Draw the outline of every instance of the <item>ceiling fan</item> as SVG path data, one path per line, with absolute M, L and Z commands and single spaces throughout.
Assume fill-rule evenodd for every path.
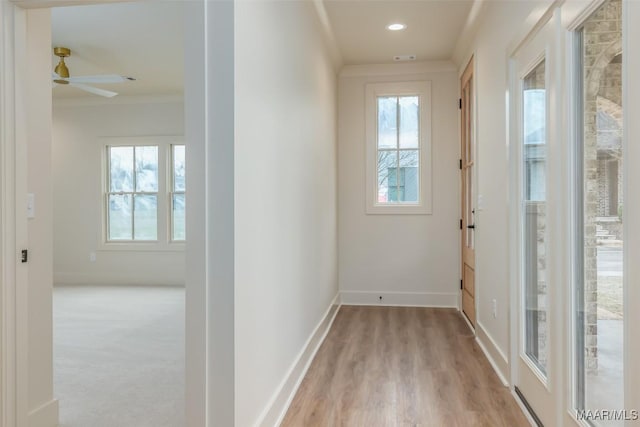
M 120 83 L 130 81 L 135 81 L 135 78 L 118 75 L 96 75 L 90 76 L 70 77 L 69 69 L 63 60 L 71 55 L 71 49 L 63 47 L 54 47 L 54 54 L 60 58 L 59 62 L 52 73 L 53 85 L 54 87 L 59 84 L 72 86 L 90 93 L 101 96 L 111 98 L 119 93 L 88 85 L 91 84 Z

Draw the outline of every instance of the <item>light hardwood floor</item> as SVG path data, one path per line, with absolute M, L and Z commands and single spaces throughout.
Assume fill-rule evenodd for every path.
M 452 309 L 342 306 L 328 335 L 311 365 L 285 417 L 282 426 L 293 427 L 324 426 L 435 426 L 503 426 L 507 427 L 528 426 L 528 422 L 509 391 L 502 385 L 474 339 L 460 313 Z

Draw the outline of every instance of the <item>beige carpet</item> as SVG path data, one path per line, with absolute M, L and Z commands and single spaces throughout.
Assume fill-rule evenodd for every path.
M 54 378 L 55 394 L 60 406 L 60 427 L 180 427 L 184 425 L 184 289 L 176 287 L 128 287 L 64 286 L 54 288 Z

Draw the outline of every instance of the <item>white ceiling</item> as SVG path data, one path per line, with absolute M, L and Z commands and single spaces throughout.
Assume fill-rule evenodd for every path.
M 395 55 L 417 55 L 417 61 L 451 59 L 456 42 L 463 29 L 474 0 L 416 0 L 412 1 L 396 0 L 325 0 L 324 3 L 340 50 L 345 64 L 391 63 Z M 408 25 L 405 30 L 393 32 L 386 29 L 387 25 L 398 22 Z
M 71 48 L 72 54 L 67 63 L 72 76 L 103 74 L 118 74 L 135 77 L 138 81 L 118 84 L 96 86 L 118 92 L 120 96 L 179 95 L 183 94 L 183 45 L 184 41 L 182 1 L 146 1 L 131 3 L 116 3 L 101 5 L 61 7 L 52 9 L 52 29 L 53 45 Z M 474 0 L 324 0 L 326 10 L 345 64 L 390 63 L 396 55 L 417 55 L 417 61 L 450 59 Z M 59 86 L 54 89 L 54 98 L 78 98 L 95 96 L 71 87 Z M 385 26 L 399 21 L 407 25 L 406 30 L 395 32 L 387 30 Z M 52 54 L 52 71 L 59 59 Z
M 183 94 L 183 70 L 184 66 L 183 51 L 183 5 L 178 1 L 149 1 L 145 2 L 84 6 L 61 7 L 52 9 L 52 45 L 71 48 L 72 53 L 66 62 L 72 76 L 103 74 L 118 74 L 137 78 L 135 82 L 95 86 L 118 92 L 120 96 L 179 95 Z M 96 97 L 73 87 L 58 86 L 53 90 L 54 98 Z M 58 62 L 52 51 L 52 70 Z

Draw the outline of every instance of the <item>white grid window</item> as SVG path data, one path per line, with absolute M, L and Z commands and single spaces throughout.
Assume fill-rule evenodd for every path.
M 141 241 L 152 242 L 158 240 L 158 146 L 108 146 L 108 180 L 107 205 L 107 241 Z
M 186 202 L 185 198 L 186 190 L 186 148 L 182 137 L 168 136 L 139 136 L 129 137 L 105 138 L 104 151 L 104 190 L 102 198 L 104 218 L 101 241 L 101 250 L 143 250 L 160 251 L 183 250 L 186 237 L 185 222 Z
M 386 83 L 368 84 L 366 89 L 367 179 L 366 187 L 367 195 L 366 212 L 370 214 L 431 214 L 430 128 L 430 81 L 418 81 L 416 82 Z
M 185 192 L 186 188 L 185 175 L 185 145 L 172 145 L 171 150 L 171 170 L 172 170 L 170 199 L 171 205 L 171 241 L 184 241 L 186 233 L 185 228 Z

